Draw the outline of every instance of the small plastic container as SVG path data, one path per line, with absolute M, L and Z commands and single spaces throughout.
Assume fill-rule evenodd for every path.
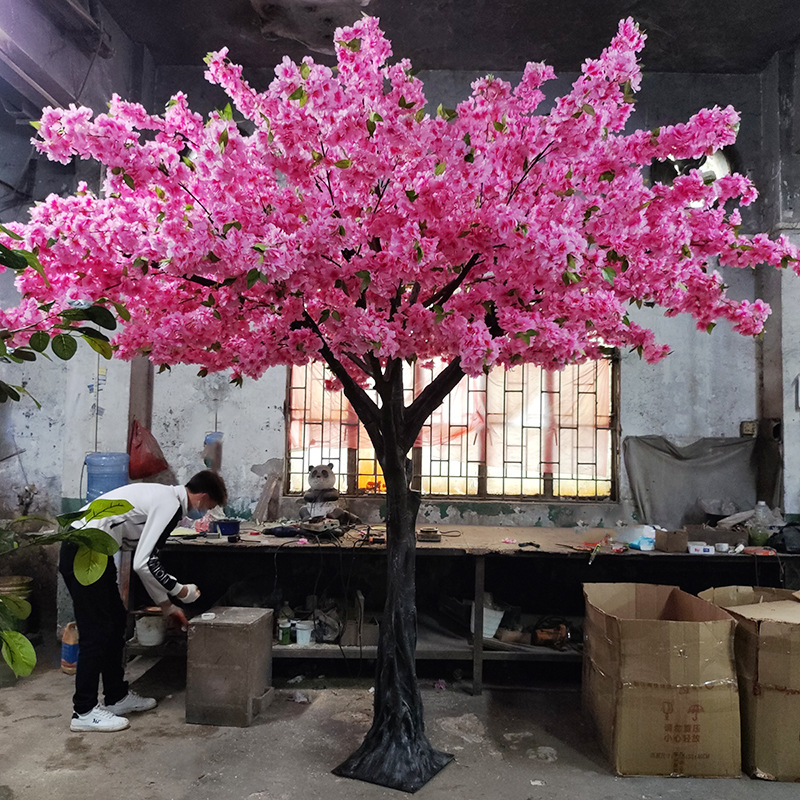
M 291 642 L 291 622 L 288 620 L 281 620 L 278 624 L 278 645 L 289 645 Z
M 296 636 L 296 641 L 298 645 L 307 645 L 311 643 L 311 633 L 314 627 L 312 621 L 302 621 L 300 620 L 296 622 L 295 628 Z

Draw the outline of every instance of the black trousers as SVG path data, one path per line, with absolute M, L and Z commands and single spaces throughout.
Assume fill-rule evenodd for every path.
M 124 650 L 127 615 L 121 599 L 117 582 L 117 571 L 112 557 L 109 557 L 105 571 L 97 581 L 87 586 L 80 584 L 74 576 L 73 561 L 78 548 L 75 544 L 64 542 L 61 546 L 59 568 L 72 599 L 79 636 L 79 648 L 73 704 L 74 710 L 80 714 L 86 713 L 97 705 L 100 680 L 102 676 L 105 704 L 110 706 L 125 697 L 128 692 L 128 685 L 124 678 Z

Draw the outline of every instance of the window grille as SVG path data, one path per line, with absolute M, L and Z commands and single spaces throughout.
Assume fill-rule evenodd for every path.
M 529 363 L 509 370 L 498 368 L 486 376 L 464 379 L 426 422 L 410 454 L 414 465 L 412 487 L 429 496 L 511 499 L 527 498 L 593 500 L 615 498 L 618 443 L 616 416 L 619 377 L 614 359 L 569 366 L 560 372 L 548 372 Z M 306 490 L 309 465 L 333 463 L 338 479 L 337 489 L 344 495 L 381 494 L 386 488 L 368 436 L 343 393 L 324 391 L 325 381 L 332 377 L 323 364 L 317 363 L 290 368 L 288 392 L 288 492 L 301 493 Z M 406 404 L 425 387 L 445 365 L 439 362 L 407 371 Z

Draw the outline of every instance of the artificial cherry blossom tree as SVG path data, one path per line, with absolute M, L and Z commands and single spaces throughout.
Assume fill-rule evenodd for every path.
M 226 90 L 233 104 L 203 120 L 178 93 L 160 116 L 116 97 L 97 118 L 88 108 L 45 109 L 36 145 L 52 159 L 95 158 L 108 169 L 99 195 L 84 185 L 70 197 L 49 196 L 3 243 L 28 250 L 30 265 L 18 270 L 22 304 L 0 318 L 17 346 L 56 324 L 82 325 L 81 307 L 107 307 L 124 323 L 112 343 L 118 357 L 146 354 L 156 364 L 196 363 L 202 374 L 226 369 L 235 381 L 260 377 L 269 366 L 326 362 L 370 436 L 387 485 L 388 588 L 378 650 L 374 723 L 360 748 L 336 772 L 413 792 L 450 760 L 427 742 L 415 673 L 414 526 L 420 498 L 409 489 L 408 454 L 428 416 L 465 375 L 530 362 L 548 369 L 602 356 L 612 348 L 632 348 L 653 363 L 669 351 L 627 314 L 631 303 L 661 306 L 668 315 L 691 313 L 702 330 L 725 318 L 743 335 L 758 335 L 770 310 L 765 303 L 728 299 L 717 267 L 796 266 L 797 252 L 785 241 L 741 234 L 737 202 L 748 204 L 757 196 L 748 179 L 736 174 L 709 181 L 696 169 L 666 185 L 647 181 L 653 160 L 697 158 L 734 142 L 739 118 L 731 107 L 702 110 L 685 123 L 649 130 L 624 131 L 641 78 L 636 56 L 645 38 L 631 19 L 625 22 L 599 59 L 586 61 L 571 91 L 539 114 L 543 84 L 554 72 L 543 64 L 529 64 L 516 88 L 492 76 L 475 81 L 472 95 L 453 110 L 428 108 L 422 86 L 405 60 L 390 64 L 391 49 L 373 17 L 336 32 L 338 68 L 283 60 L 266 92 L 251 88 L 223 50 L 208 57 L 207 79 Z M 404 402 L 402 373 L 409 363 L 443 358 L 449 366 L 410 404 Z M 363 389 L 375 387 L 377 404 Z

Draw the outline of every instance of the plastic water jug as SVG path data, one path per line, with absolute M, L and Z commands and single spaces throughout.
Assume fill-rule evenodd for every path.
M 90 502 L 110 490 L 126 485 L 129 481 L 128 473 L 129 461 L 129 454 L 120 452 L 98 452 L 86 454 L 85 463 L 87 470 L 87 488 L 86 501 Z

